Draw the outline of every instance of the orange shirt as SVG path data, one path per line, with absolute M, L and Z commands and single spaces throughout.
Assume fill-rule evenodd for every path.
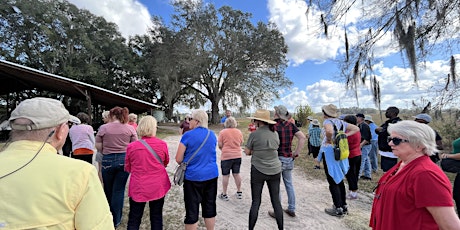
M 221 160 L 226 160 L 240 158 L 242 157 L 242 151 L 241 146 L 243 142 L 243 135 L 239 129 L 233 128 L 226 128 L 219 132 L 218 141 L 219 146 L 222 146 Z

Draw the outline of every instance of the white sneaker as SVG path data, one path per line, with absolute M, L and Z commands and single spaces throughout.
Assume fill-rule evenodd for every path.
M 347 199 L 352 200 L 354 200 L 358 198 L 358 194 L 357 193 L 354 195 L 351 193 L 350 192 L 347 196 Z
M 222 194 L 222 192 L 218 197 L 223 200 L 226 201 L 230 200 L 229 199 L 227 195 L 226 194 Z
M 243 197 L 242 196 L 242 192 L 237 192 L 236 195 L 237 200 L 238 199 L 242 199 Z

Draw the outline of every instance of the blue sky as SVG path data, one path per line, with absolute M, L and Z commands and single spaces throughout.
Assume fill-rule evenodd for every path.
M 218 8 L 224 5 L 252 14 L 254 23 L 261 21 L 266 22 L 271 21 L 275 23 L 283 34 L 289 49 L 287 56 L 290 64 L 286 70 L 286 76 L 294 83 L 291 88 L 283 90 L 281 99 L 273 101 L 273 105 L 267 105 L 267 109 L 272 109 L 274 105 L 283 104 L 291 111 L 295 110 L 296 106 L 308 104 L 318 113 L 322 105 L 332 103 L 340 107 L 363 107 L 377 108 L 374 103 L 368 86 L 363 86 L 358 90 L 359 102 L 355 98 L 353 92 L 347 91 L 338 75 L 339 71 L 334 61 L 344 50 L 342 37 L 343 33 L 339 27 L 330 26 L 331 36 L 326 39 L 314 32 L 320 30 L 319 17 L 320 12 L 314 9 L 309 11 L 308 20 L 305 14 L 306 10 L 306 2 L 301 0 L 204 0 L 204 2 L 212 3 Z M 382 61 L 374 66 L 380 83 L 382 95 L 382 109 L 392 106 L 397 106 L 401 108 L 412 108 L 412 100 L 421 106 L 423 100 L 430 100 L 435 97 L 434 90 L 443 86 L 445 77 L 449 70 L 449 60 L 431 60 L 425 63 L 425 68 L 420 68 L 418 85 L 414 84 L 411 72 L 401 59 L 401 54 L 397 53 L 391 44 L 395 44 L 391 36 L 386 36 L 378 45 L 376 53 L 380 55 Z M 79 7 L 87 9 L 91 12 L 117 24 L 124 37 L 136 34 L 143 34 L 150 25 L 150 15 L 160 16 L 168 23 L 173 10 L 169 0 L 68 0 Z M 353 11 L 346 20 L 359 23 L 359 10 Z M 186 112 L 187 108 L 180 107 L 180 112 Z M 352 32 L 348 37 L 353 40 Z M 211 108 L 209 105 L 205 105 L 205 109 Z M 460 58 L 460 54 L 455 57 Z

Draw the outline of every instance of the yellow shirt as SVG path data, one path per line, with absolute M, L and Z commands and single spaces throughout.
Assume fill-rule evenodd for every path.
M 33 160 L 23 168 L 0 180 L 0 230 L 9 229 L 101 229 L 114 229 L 112 217 L 103 189 L 94 166 L 85 162 L 58 155 L 56 149 L 49 144 L 45 144 L 43 148 Z M 24 141 L 17 141 L 10 144 L 4 151 L 0 152 L 0 177 L 14 171 L 24 165 L 33 158 L 44 142 Z

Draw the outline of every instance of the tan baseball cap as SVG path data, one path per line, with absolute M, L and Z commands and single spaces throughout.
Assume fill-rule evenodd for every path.
M 10 125 L 13 130 L 36 130 L 50 128 L 55 127 L 61 124 L 66 122 L 79 123 L 79 119 L 77 117 L 70 115 L 68 111 L 60 101 L 51 98 L 35 97 L 37 98 L 27 99 L 21 102 L 14 110 L 11 114 L 9 119 Z M 19 118 L 23 118 L 31 120 L 33 124 L 15 124 L 11 122 Z

